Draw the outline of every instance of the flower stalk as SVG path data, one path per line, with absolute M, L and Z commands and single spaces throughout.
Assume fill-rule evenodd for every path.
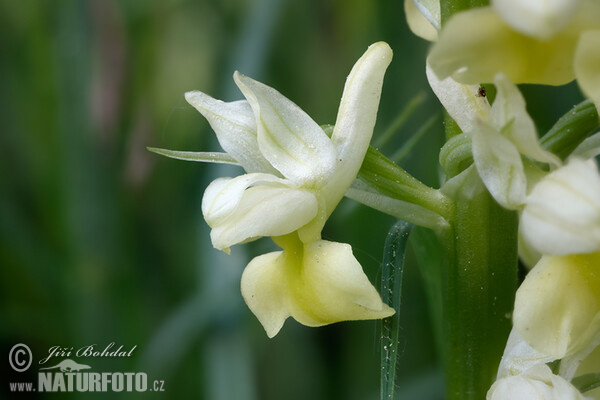
M 446 262 L 442 269 L 442 303 L 443 357 L 446 376 L 446 398 L 450 400 L 457 399 L 483 399 L 495 378 L 500 359 L 511 328 L 511 316 L 517 284 L 517 247 L 518 213 L 502 208 L 491 196 L 472 166 L 463 171 L 464 165 L 460 169 L 452 170 L 451 175 L 458 174 L 450 186 L 450 195 L 455 205 L 451 228 L 438 235 L 447 252 Z M 440 4 L 442 25 L 453 14 L 459 11 L 489 4 L 484 0 L 442 0 Z M 446 139 L 456 138 L 457 134 L 457 125 L 446 121 Z
M 517 213 L 503 208 L 494 201 L 472 167 L 456 178 L 462 180 L 453 197 L 456 207 L 452 228 L 439 238 L 447 250 L 447 261 L 442 270 L 443 323 L 443 355 L 446 374 L 446 399 L 483 399 L 496 375 L 499 361 L 511 327 L 510 317 L 517 285 Z

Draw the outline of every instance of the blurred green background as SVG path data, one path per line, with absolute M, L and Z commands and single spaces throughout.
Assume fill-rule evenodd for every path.
M 407 103 L 421 93 L 429 94 L 392 141 L 379 148 L 391 156 L 427 119 L 439 112 L 439 105 L 427 89 L 424 71 L 428 43 L 413 36 L 407 28 L 401 1 L 331 0 L 147 0 L 41 1 L 0 2 L 0 112 L 2 127 L 0 138 L 0 342 L 5 359 L 14 344 L 25 343 L 32 349 L 35 364 L 26 372 L 16 373 L 3 361 L 2 398 L 90 398 L 90 394 L 9 394 L 8 382 L 37 381 L 38 362 L 52 345 L 76 349 L 95 343 L 100 350 L 113 341 L 127 349 L 137 346 L 130 358 L 75 359 L 92 366 L 92 371 L 142 371 L 165 382 L 164 393 L 98 395 L 105 398 L 285 399 L 377 399 L 379 390 L 379 323 L 374 321 L 341 323 L 321 328 L 307 328 L 290 319 L 276 337 L 270 340 L 243 302 L 239 289 L 240 273 L 251 258 L 275 247 L 268 238 L 233 248 L 230 257 L 212 248 L 200 208 L 202 192 L 214 177 L 239 174 L 240 170 L 166 159 L 145 150 L 146 145 L 187 151 L 220 150 L 205 119 L 183 100 L 183 92 L 196 89 L 228 101 L 242 98 L 231 77 L 236 69 L 281 91 L 321 124 L 334 122 L 346 74 L 371 42 L 386 40 L 396 53 L 385 80 L 375 139 L 391 126 Z M 441 381 L 420 275 L 410 252 L 404 282 L 398 386 L 400 398 L 440 399 Z M 322 233 L 326 239 L 349 243 L 371 280 L 378 288 L 384 238 L 394 219 L 344 200 Z M 442 143 L 442 128 L 439 122 L 401 164 L 428 184 L 437 185 L 437 153 Z

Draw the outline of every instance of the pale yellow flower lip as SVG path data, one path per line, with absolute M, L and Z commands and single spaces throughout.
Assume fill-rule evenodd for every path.
M 394 314 L 394 310 L 382 302 L 378 293 L 369 281 L 353 254 L 349 245 L 321 240 L 308 244 L 303 244 L 297 238 L 288 240 L 283 251 L 266 254 L 253 259 L 244 271 L 241 283 L 242 294 L 248 306 L 260 321 L 269 337 L 275 336 L 279 332 L 288 316 L 307 326 L 320 326 L 342 321 L 386 318 Z

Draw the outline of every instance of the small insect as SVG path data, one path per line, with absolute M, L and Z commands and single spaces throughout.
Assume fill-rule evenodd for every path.
M 486 90 L 484 86 L 479 86 L 476 96 L 479 97 L 486 97 Z

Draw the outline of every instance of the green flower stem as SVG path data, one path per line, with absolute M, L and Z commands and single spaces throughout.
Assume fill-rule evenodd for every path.
M 430 187 L 424 184 L 394 163 L 374 148 L 370 147 L 368 150 L 358 175 L 360 179 L 374 188 L 380 193 L 386 196 L 399 200 L 418 205 L 426 209 L 434 212 L 441 216 L 448 221 L 452 217 L 454 204 L 450 199 L 438 190 Z
M 563 115 L 545 135 L 541 139 L 542 146 L 548 150 L 556 154 L 564 160 L 573 150 L 591 134 L 595 132 L 600 126 L 600 119 L 594 103 L 589 100 L 585 100 L 572 108 L 567 114 Z
M 447 250 L 446 262 L 443 266 L 442 285 L 443 312 L 442 317 L 444 366 L 446 377 L 446 399 L 451 400 L 475 400 L 484 399 L 495 377 L 511 325 L 510 317 L 517 285 L 517 231 L 518 217 L 516 212 L 503 209 L 490 197 L 473 166 L 454 179 L 462 179 L 461 183 L 454 188 L 452 197 L 455 203 L 455 214 L 452 219 L 452 228 L 439 233 L 440 240 Z M 456 12 L 489 4 L 487 0 L 440 0 L 442 25 Z M 446 136 L 449 141 L 456 136 L 456 126 L 446 122 Z M 452 163 L 451 175 L 462 170 L 461 160 Z
M 464 172 L 466 177 L 455 193 L 456 210 L 453 227 L 439 238 L 447 250 L 447 262 L 443 269 L 442 278 L 444 358 L 446 377 L 446 399 L 476 400 L 484 399 L 495 378 L 497 370 L 511 327 L 510 317 L 517 285 L 517 213 L 500 207 L 488 193 L 473 167 L 472 168 Z

